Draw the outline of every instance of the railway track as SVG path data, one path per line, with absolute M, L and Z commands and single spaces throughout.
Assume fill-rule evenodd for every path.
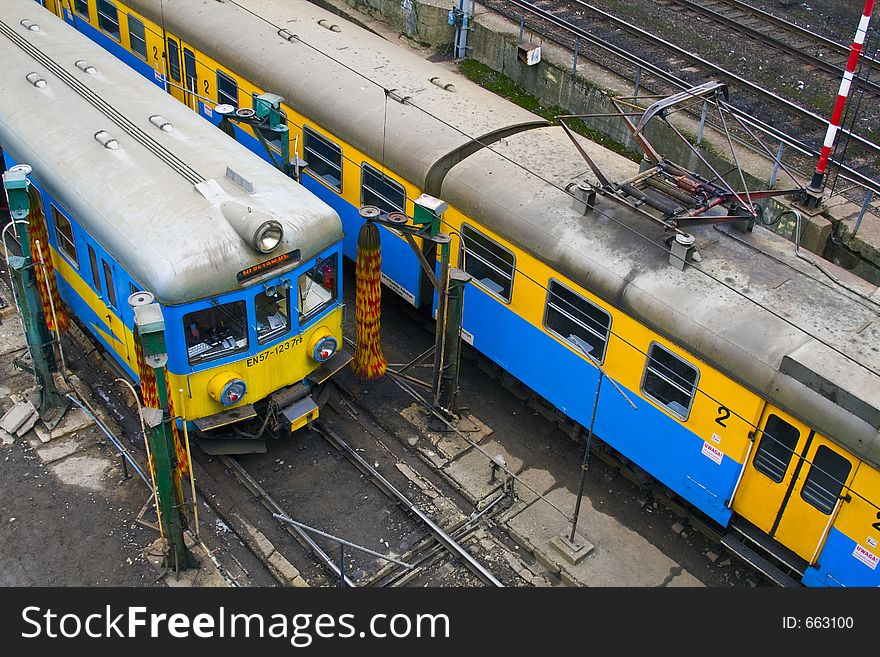
M 692 87 L 694 82 L 681 77 L 681 62 L 688 62 L 697 72 L 691 74 L 694 80 L 719 79 L 732 85 L 737 91 L 735 101 L 728 104 L 730 111 L 745 123 L 763 133 L 768 139 L 785 144 L 809 163 L 819 155 L 819 142 L 827 126 L 827 118 L 801 106 L 793 101 L 738 74 L 581 0 L 483 0 L 484 4 L 493 11 L 550 41 L 570 50 L 621 77 L 633 81 L 655 94 L 667 95 Z M 660 64 L 658 57 L 640 56 L 633 53 L 633 48 L 620 45 L 614 35 L 616 31 L 623 31 L 645 44 L 644 52 L 664 53 L 670 61 L 678 62 L 678 75 Z M 867 173 L 831 158 L 843 178 L 880 194 L 880 183 L 871 171 Z M 760 107 L 775 107 L 777 112 L 788 117 L 785 124 L 800 126 L 795 134 L 789 127 L 786 132 L 775 126 L 783 121 L 766 120 L 737 106 L 744 99 L 751 99 L 751 104 Z M 869 157 L 876 159 L 880 154 L 880 144 L 843 127 L 840 132 Z
M 416 554 L 420 557 L 417 562 L 410 564 L 414 567 L 422 566 L 426 560 L 426 554 L 436 555 L 439 547 L 447 552 L 455 559 L 459 561 L 485 584 L 490 586 L 503 587 L 502 583 L 487 569 L 474 558 L 453 536 L 442 529 L 412 501 L 371 465 L 350 445 L 337 433 L 320 421 L 315 423 L 315 430 L 338 450 L 380 490 L 423 525 L 429 531 L 432 539 L 429 551 L 423 545 Z M 482 514 L 473 516 L 456 530 L 476 528 L 475 522 Z M 469 532 L 457 531 L 458 535 L 463 538 Z M 492 506 L 501 499 L 497 497 Z
M 663 4 L 682 7 L 693 13 L 703 16 L 723 26 L 746 36 L 761 44 L 828 74 L 838 81 L 843 75 L 850 50 L 850 46 L 842 44 L 739 0 L 664 0 Z M 875 96 L 880 92 L 880 83 L 873 80 L 880 71 L 880 61 L 863 53 L 860 60 L 863 72 L 854 78 L 854 87 L 860 87 Z
M 324 422 L 318 421 L 313 427 L 314 431 L 356 468 L 369 482 L 392 502 L 403 510 L 426 535 L 403 554 L 392 557 L 368 550 L 362 546 L 348 541 L 343 542 L 350 554 L 366 552 L 388 563 L 373 573 L 363 573 L 358 578 L 346 572 L 345 561 L 337 556 L 341 545 L 337 537 L 292 519 L 287 509 L 234 457 L 222 455 L 219 459 L 228 471 L 245 487 L 300 546 L 315 558 L 332 580 L 349 587 L 405 586 L 417 581 L 434 565 L 444 560 L 452 561 L 464 567 L 486 586 L 504 587 L 498 579 L 463 547 L 462 543 L 480 528 L 480 522 L 489 508 L 453 525 L 447 533 L 410 499 L 359 454 L 357 450 Z M 316 536 L 322 536 L 335 546 L 333 550 L 322 548 Z M 490 507 L 501 501 L 501 495 Z

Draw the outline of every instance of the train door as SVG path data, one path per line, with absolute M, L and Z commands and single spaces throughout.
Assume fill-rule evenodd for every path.
M 116 288 L 115 271 L 113 266 L 101 257 L 101 267 L 103 276 L 104 300 L 107 306 L 107 312 L 103 318 L 106 322 L 112 339 L 111 345 L 123 359 L 128 360 L 128 349 L 125 337 L 125 328 L 121 320 L 121 315 L 119 309 Z
M 194 111 L 198 111 L 198 84 L 196 64 L 196 59 L 193 50 L 188 47 L 184 46 L 183 51 L 183 71 L 185 86 L 187 92 L 185 101 L 188 107 Z
M 180 48 L 177 40 L 171 37 L 166 37 L 166 74 L 168 81 L 168 92 L 181 102 L 186 102 L 185 93 L 183 86 L 183 81 L 180 56 Z
M 734 501 L 733 510 L 806 560 L 811 561 L 830 521 L 837 508 L 837 503 L 844 488 L 854 474 L 852 462 L 832 443 L 783 411 L 768 404 Z
M 848 454 L 819 434 L 814 434 L 813 439 L 807 450 L 803 465 L 793 486 L 791 494 L 780 514 L 774 534 L 776 539 L 810 562 L 814 562 L 820 544 L 826 533 L 826 527 L 833 521 L 841 501 L 847 498 L 848 488 L 857 469 Z

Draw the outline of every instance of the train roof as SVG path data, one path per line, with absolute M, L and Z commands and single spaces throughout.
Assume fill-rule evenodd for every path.
M 729 228 L 692 227 L 702 261 L 681 271 L 669 265 L 669 252 L 663 241 L 668 235 L 657 225 L 599 194 L 596 209 L 583 216 L 573 209 L 572 197 L 564 191 L 567 184 L 590 178 L 586 166 L 560 127 L 550 127 L 515 135 L 473 155 L 454 167 L 444 181 L 441 197 L 466 214 L 477 215 L 485 225 L 597 295 L 784 408 L 789 409 L 818 430 L 839 441 L 877 466 L 880 462 L 880 351 L 880 319 L 877 305 L 833 283 L 810 264 L 794 256 L 794 244 L 758 226 L 748 235 Z M 585 140 L 585 147 L 620 179 L 637 171 L 637 166 Z M 868 297 L 877 288 L 824 261 L 823 266 Z
M 185 35 L 192 45 L 214 57 L 266 91 L 283 96 L 293 108 L 429 193 L 434 183 L 477 139 L 488 141 L 547 121 L 498 97 L 461 76 L 457 76 L 368 31 L 343 20 L 305 0 L 250 3 L 269 23 L 235 3 L 218 3 L 213 0 L 168 3 L 160 0 L 128 0 L 128 4 L 175 34 Z M 278 34 L 281 27 L 296 38 L 289 40 Z M 451 91 L 443 87 L 452 82 Z
M 274 256 L 298 249 L 303 261 L 342 238 L 341 220 L 330 207 L 69 26 L 28 0 L 0 2 L 0 50 L 5 71 L 0 81 L 0 141 L 18 161 L 31 165 L 36 180 L 50 185 L 58 201 L 145 288 L 165 304 L 178 304 L 240 288 L 235 274 Z M 259 253 L 233 228 L 236 207 L 280 221 L 285 233 L 281 244 L 269 256 Z M 94 135 L 103 129 L 119 143 L 113 151 L 99 144 Z M 148 119 L 157 114 L 174 127 L 167 133 Z M 32 72 L 47 81 L 40 89 L 25 78 Z M 30 31 L 20 24 L 23 18 L 38 23 L 40 31 Z M 96 69 L 91 75 L 74 64 L 83 59 Z M 226 175 L 228 167 L 240 176 L 238 184 Z M 243 189 L 250 182 L 252 194 Z

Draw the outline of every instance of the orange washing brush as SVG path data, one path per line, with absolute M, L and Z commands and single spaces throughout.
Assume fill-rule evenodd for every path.
M 362 379 L 373 379 L 382 376 L 387 368 L 387 362 L 382 352 L 380 343 L 381 285 L 381 257 L 380 236 L 378 228 L 374 223 L 367 221 L 360 230 L 357 245 L 356 270 L 356 307 L 355 311 L 357 344 L 351 365 L 352 371 Z
M 47 327 L 51 331 L 65 332 L 70 324 L 65 308 L 61 302 L 47 234 L 46 222 L 39 193 L 32 184 L 29 189 L 30 203 L 30 212 L 28 218 L 28 233 L 32 257 L 35 262 L 41 262 L 35 269 L 36 276 L 43 312 Z

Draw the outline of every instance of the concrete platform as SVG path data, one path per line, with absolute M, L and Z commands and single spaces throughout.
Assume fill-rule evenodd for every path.
M 59 423 L 50 431 L 45 428 L 42 423 L 38 423 L 34 426 L 34 430 L 39 441 L 44 444 L 89 428 L 95 426 L 95 421 L 83 410 L 76 406 L 72 405 L 67 410 Z
M 498 469 L 493 467 L 493 462 L 488 455 L 493 458 L 499 455 L 503 457 L 507 470 L 515 474 L 522 470 L 523 464 L 520 459 L 512 455 L 501 445 L 494 441 L 481 446 L 481 451 L 473 448 L 445 467 L 446 474 L 459 484 L 464 495 L 475 505 L 502 487 L 504 479 L 504 473 Z M 493 469 L 495 473 L 493 478 Z
M 452 431 L 433 431 L 429 426 L 429 418 L 425 410 L 420 404 L 414 403 L 402 410 L 399 414 L 416 428 L 421 436 L 426 437 L 439 456 L 447 460 L 452 460 L 472 447 L 472 443 L 479 443 L 492 433 L 492 429 L 476 417 L 469 414 L 462 416 L 473 429 L 466 432 L 462 432 L 466 439 Z
M 571 522 L 542 499 L 528 506 L 506 523 L 511 533 L 522 544 L 527 546 L 536 558 L 549 569 L 558 573 L 565 582 L 575 586 L 620 586 L 643 587 L 670 586 L 704 586 L 701 582 L 637 533 L 625 527 L 613 518 L 595 509 L 589 499 L 583 497 L 577 531 L 595 546 L 585 558 L 574 564 L 564 557 L 554 543 L 558 543 L 558 537 L 570 531 Z M 554 489 L 546 497 L 555 506 L 561 509 L 574 509 L 576 495 L 564 489 Z
M 550 491 L 556 484 L 556 479 L 549 471 L 536 468 L 530 468 L 518 474 L 513 486 L 518 498 L 527 504 L 530 504 L 537 500 L 539 495 L 543 495 Z

